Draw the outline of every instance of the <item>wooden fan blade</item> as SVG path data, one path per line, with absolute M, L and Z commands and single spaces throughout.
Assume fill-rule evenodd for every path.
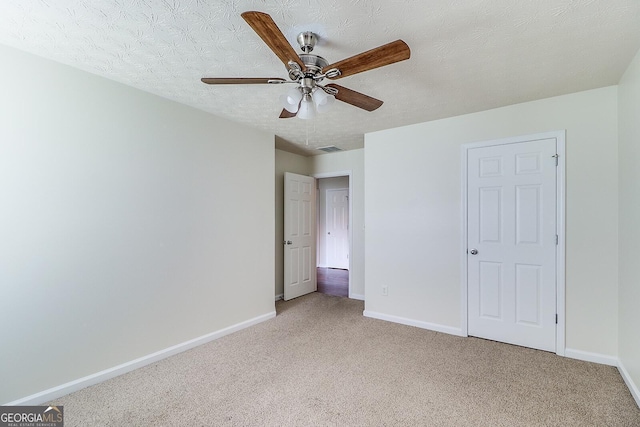
M 377 99 L 358 92 L 332 83 L 325 86 L 339 90 L 335 97 L 335 98 L 341 101 L 363 109 L 369 111 L 373 111 L 380 107 L 383 103 L 383 101 Z
M 243 18 L 286 66 L 289 69 L 288 62 L 293 61 L 297 63 L 303 71 L 307 68 L 301 60 L 271 17 L 266 13 L 255 11 L 248 11 L 241 14 Z
M 388 65 L 397 62 L 405 60 L 410 58 L 410 50 L 407 44 L 401 40 L 397 40 L 392 42 L 329 65 L 322 70 L 326 71 L 335 68 L 339 69 L 342 74 L 332 79 L 336 79 L 353 75 L 362 72 Z
M 279 117 L 280 118 L 291 118 L 296 116 L 296 113 L 292 113 L 285 109 L 283 109 Z
M 202 78 L 201 81 L 207 84 L 266 84 L 270 81 L 277 81 L 284 82 L 287 80 L 280 78 Z

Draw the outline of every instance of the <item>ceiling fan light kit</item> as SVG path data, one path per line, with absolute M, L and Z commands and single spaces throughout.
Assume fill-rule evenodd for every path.
M 300 106 L 297 112 L 296 117 L 303 119 L 311 119 L 315 117 L 316 113 L 314 104 L 312 99 L 311 94 L 304 94 L 302 101 L 300 102 Z
M 271 17 L 266 12 L 248 11 L 241 14 L 244 19 L 286 66 L 290 80 L 279 78 L 202 78 L 201 81 L 207 84 L 275 84 L 292 83 L 298 85 L 279 97 L 284 108 L 279 118 L 297 117 L 303 119 L 313 119 L 316 114 L 328 111 L 336 99 L 367 111 L 373 111 L 381 106 L 384 102 L 336 84 L 323 85 L 319 84 L 326 78 L 332 80 L 352 75 L 408 59 L 410 55 L 410 49 L 404 41 L 398 40 L 332 64 L 322 57 L 311 53 L 317 42 L 317 35 L 308 31 L 300 33 L 296 39 L 303 53 L 297 55 Z
M 302 99 L 302 95 L 300 91 L 296 88 L 292 88 L 285 94 L 281 95 L 280 99 L 285 109 L 291 113 L 296 113 L 299 104 Z
M 335 96 L 326 93 L 326 91 L 322 88 L 316 88 L 313 93 L 313 98 L 316 108 L 319 113 L 322 113 L 328 110 L 332 106 L 335 101 Z

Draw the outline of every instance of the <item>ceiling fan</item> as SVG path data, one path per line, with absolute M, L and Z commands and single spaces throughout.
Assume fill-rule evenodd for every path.
M 292 83 L 297 86 L 281 97 L 284 107 L 279 118 L 297 117 L 307 119 L 314 117 L 316 112 L 322 112 L 329 108 L 332 102 L 336 99 L 368 111 L 373 111 L 382 105 L 382 101 L 333 83 L 325 85 L 319 84 L 325 79 L 334 80 L 409 59 L 411 50 L 404 41 L 398 40 L 331 64 L 326 59 L 311 53 L 317 41 L 317 36 L 311 32 L 303 32 L 298 35 L 297 40 L 303 53 L 298 56 L 269 14 L 256 11 L 248 11 L 241 14 L 242 17 L 286 66 L 290 80 L 275 77 L 269 78 L 201 78 L 202 83 L 217 85 L 224 84 L 277 84 Z

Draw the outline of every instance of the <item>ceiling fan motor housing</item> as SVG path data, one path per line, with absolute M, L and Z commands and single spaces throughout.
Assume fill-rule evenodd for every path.
M 299 87 L 302 93 L 311 93 L 316 84 L 324 79 L 321 71 L 328 65 L 328 61 L 322 57 L 312 54 L 305 53 L 298 55 L 305 66 L 305 70 L 303 73 L 294 62 L 290 62 L 289 75 L 291 79 L 300 83 Z
M 302 61 L 305 65 L 306 69 L 305 74 L 309 73 L 315 76 L 321 73 L 322 69 L 326 67 L 329 64 L 327 60 L 317 55 L 309 54 L 300 54 L 299 56 Z

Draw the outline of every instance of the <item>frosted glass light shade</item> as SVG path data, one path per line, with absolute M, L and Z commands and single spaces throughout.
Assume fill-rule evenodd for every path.
M 286 94 L 281 95 L 280 99 L 284 108 L 288 111 L 295 114 L 298 110 L 298 106 L 302 98 L 302 94 L 300 92 L 297 88 L 290 89 Z
M 320 114 L 330 109 L 331 106 L 335 100 L 335 97 L 326 93 L 325 91 L 317 87 L 313 93 L 313 100 L 317 110 Z
M 328 96 L 325 91 L 321 89 L 316 87 L 313 91 L 313 99 L 316 106 L 320 105 L 326 102 L 326 100 Z
M 303 119 L 311 119 L 315 117 L 316 113 L 315 106 L 310 94 L 305 94 L 305 95 L 300 104 L 300 107 L 297 114 L 297 117 Z

